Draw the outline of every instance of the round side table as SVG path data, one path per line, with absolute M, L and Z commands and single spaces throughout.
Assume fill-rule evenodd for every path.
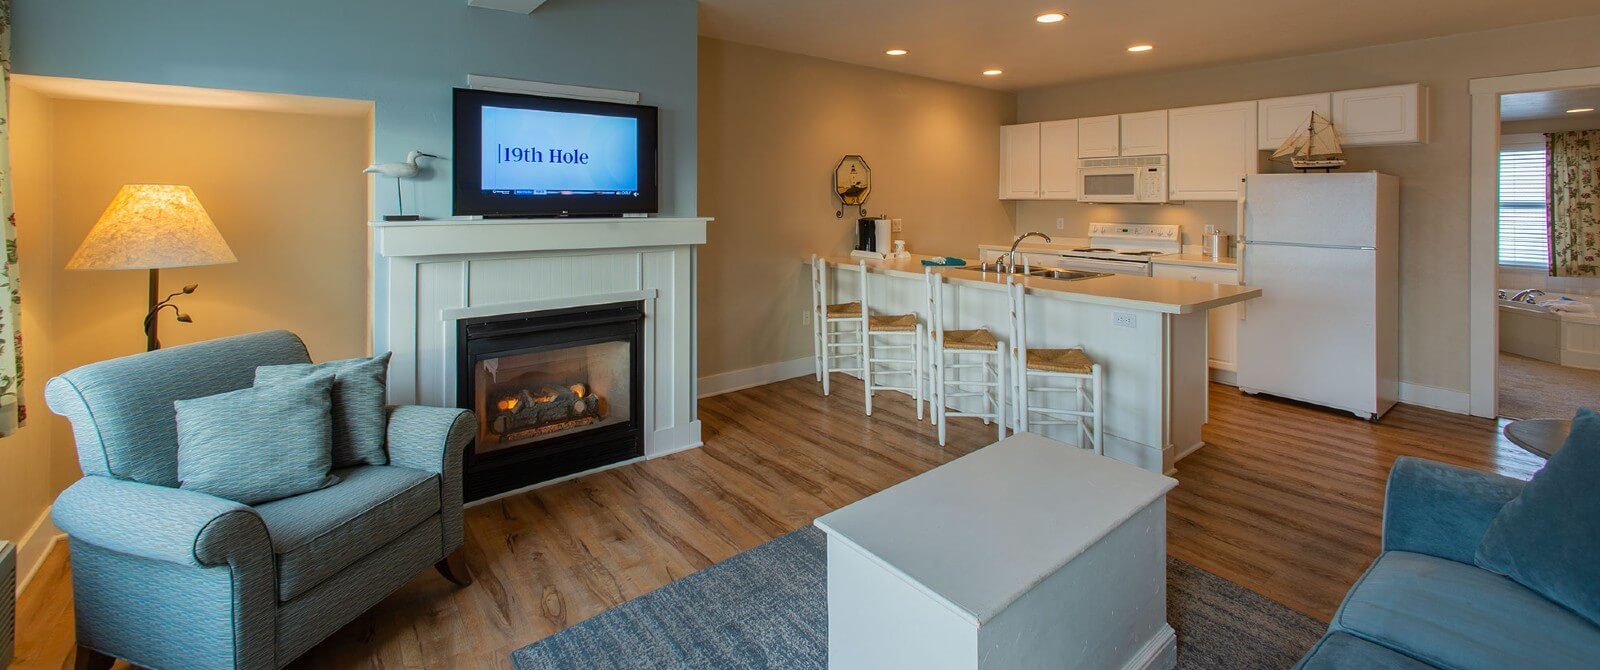
M 1504 433 L 1508 440 L 1535 455 L 1548 459 L 1560 449 L 1566 440 L 1572 428 L 1572 420 L 1562 419 L 1530 419 L 1512 421 L 1505 426 Z

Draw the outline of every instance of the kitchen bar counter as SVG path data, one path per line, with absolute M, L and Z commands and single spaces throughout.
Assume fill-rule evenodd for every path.
M 1209 311 L 1250 300 L 1262 294 L 1260 289 L 1145 276 L 1117 275 L 1072 281 L 1013 275 L 1028 288 L 1028 341 L 1032 348 L 1082 348 L 1105 368 L 1103 441 L 1106 455 L 1159 473 L 1173 470 L 1177 460 L 1203 446 L 1201 432 L 1207 414 Z M 827 259 L 827 303 L 859 301 L 864 280 L 869 294 L 867 304 L 873 314 L 916 314 L 925 320 L 928 306 L 923 255 L 901 259 L 865 261 L 866 275 L 861 275 L 862 260 L 849 257 Z M 1002 341 L 1013 341 L 1005 274 L 934 266 L 945 280 L 946 329 L 986 328 Z M 1075 426 L 1034 426 L 1034 431 L 1070 443 L 1078 443 Z M 976 410 L 976 398 L 958 398 L 950 405 L 964 411 Z M 976 381 L 976 369 L 959 373 Z
M 1130 309 L 1176 314 L 1200 312 L 1252 299 L 1262 294 L 1258 288 L 1126 275 L 1118 275 L 1071 281 L 1016 275 L 1032 294 L 1053 298 Z M 949 283 L 977 286 L 987 285 L 997 290 L 1004 290 L 1007 274 L 977 271 L 964 268 L 935 266 L 932 270 L 943 274 Z M 865 262 L 869 272 L 922 279 L 926 268 L 920 262 L 929 256 L 914 255 L 908 258 Z M 828 264 L 847 270 L 859 267 L 862 258 L 825 258 Z

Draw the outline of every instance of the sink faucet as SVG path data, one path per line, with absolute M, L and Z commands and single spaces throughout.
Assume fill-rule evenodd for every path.
M 1048 243 L 1053 241 L 1048 235 L 1041 232 L 1031 231 L 1018 236 L 1014 241 L 1009 251 L 1001 257 L 1004 262 L 1004 272 L 1011 274 L 1015 273 L 1016 269 L 1016 265 L 1014 258 L 1021 243 L 1028 238 L 1038 236 Z M 997 271 L 999 269 L 997 261 Z

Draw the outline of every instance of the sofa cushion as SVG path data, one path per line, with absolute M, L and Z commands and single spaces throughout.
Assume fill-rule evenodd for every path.
M 1293 670 L 1431 670 L 1432 666 L 1380 645 L 1340 632 L 1335 632 L 1324 635 Z
M 334 486 L 255 507 L 268 529 L 278 566 L 279 600 L 287 602 L 440 512 L 439 481 L 435 474 L 396 466 L 361 466 L 333 471 L 342 480 Z
M 385 465 L 388 461 L 385 445 L 387 426 L 387 411 L 385 406 L 387 369 L 391 354 L 387 352 L 375 357 L 340 360 L 314 364 L 295 364 L 258 367 L 255 372 L 255 386 L 271 386 L 323 374 L 333 374 L 332 403 L 333 435 L 332 449 L 333 467 L 340 468 L 364 464 Z
M 180 487 L 251 505 L 293 496 L 332 485 L 337 480 L 331 476 L 331 426 L 330 403 L 331 375 L 323 375 L 267 388 L 253 387 L 200 398 L 175 401 L 178 451 L 177 465 Z
M 1600 480 L 1600 416 L 1588 409 L 1579 409 L 1566 443 L 1523 488 L 1519 496 L 1507 503 L 1492 521 L 1477 548 L 1475 562 L 1481 567 L 1504 575 L 1585 617 L 1591 624 L 1600 625 L 1600 495 L 1596 495 L 1596 482 Z
M 1498 668 L 1582 668 L 1600 656 L 1600 630 L 1568 610 L 1506 578 L 1468 564 L 1411 552 L 1385 551 L 1351 589 L 1329 628 L 1369 640 L 1439 667 L 1466 670 Z

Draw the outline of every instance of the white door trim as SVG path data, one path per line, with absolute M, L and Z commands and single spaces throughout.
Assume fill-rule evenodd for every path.
M 1489 418 L 1497 417 L 1497 387 L 1498 321 L 1496 312 L 1498 161 L 1500 145 L 1500 99 L 1503 94 L 1559 89 L 1600 86 L 1600 66 L 1556 71 L 1474 79 L 1470 81 L 1471 103 L 1470 273 L 1469 288 L 1469 380 L 1471 415 Z

